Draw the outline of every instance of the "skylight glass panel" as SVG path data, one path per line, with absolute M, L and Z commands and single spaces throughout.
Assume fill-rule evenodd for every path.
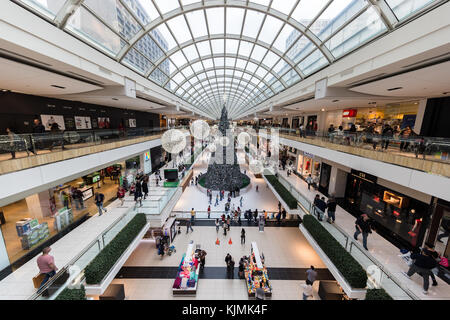
M 255 72 L 258 66 L 255 64 L 251 62 L 249 62 L 246 68 L 246 71 L 248 71 L 252 73 Z
M 338 57 L 352 50 L 377 35 L 386 30 L 386 27 L 373 7 L 369 7 L 366 11 L 334 36 L 326 43 L 327 48 L 329 48 L 334 56 Z
M 252 49 L 253 48 L 253 44 L 245 41 L 241 41 L 241 43 L 239 49 L 239 55 L 246 56 L 244 57 L 249 57 Z
M 70 18 L 66 27 L 68 29 L 74 32 L 87 41 L 111 55 L 116 56 L 121 49 L 123 44 L 119 36 L 112 31 L 99 20 L 83 7 L 79 7 L 76 11 Z
M 198 73 L 199 71 L 203 70 L 203 67 L 201 63 L 199 62 L 197 62 L 191 65 L 192 69 L 193 67 L 194 72 Z
M 167 24 L 174 35 L 179 44 L 181 44 L 188 41 L 192 39 L 191 35 L 190 35 L 188 27 L 183 16 L 178 16 L 168 21 Z
M 224 65 L 224 59 L 220 58 L 214 58 L 214 63 L 216 67 L 223 67 Z
M 238 59 L 236 65 L 237 68 L 244 69 L 247 63 L 247 61 L 240 59 Z
M 158 47 L 158 46 L 154 40 L 148 35 L 150 34 L 146 34 L 140 41 L 138 41 L 135 47 L 138 51 L 144 55 L 151 61 L 154 63 L 164 56 L 164 54 L 160 47 Z
M 275 39 L 283 24 L 283 22 L 282 21 L 271 16 L 267 16 L 258 39 L 270 45 Z
M 237 54 L 238 50 L 239 42 L 238 40 L 230 39 L 226 39 L 226 53 L 233 54 Z
M 154 0 L 154 1 L 159 9 L 163 15 L 175 9 L 179 8 L 179 5 L 178 0 Z
M 403 20 L 422 9 L 426 6 L 437 1 L 429 0 L 385 0 L 390 7 L 399 21 L 400 20 Z
M 280 58 L 280 57 L 271 51 L 269 51 L 262 62 L 265 65 L 270 69 L 277 63 Z
M 204 67 L 208 69 L 208 68 L 212 68 L 213 66 L 213 60 L 211 59 L 205 59 L 207 60 L 203 60 L 203 63 Z
M 186 59 L 182 53 L 182 51 L 178 51 L 176 52 L 170 56 L 171 59 L 174 64 L 175 65 L 179 68 L 180 68 L 186 64 L 187 64 L 187 60 Z
M 248 10 L 247 13 L 244 25 L 243 34 L 243 36 L 246 36 L 252 38 L 256 38 L 260 29 L 264 16 L 262 13 L 250 10 Z
M 283 13 L 287 15 L 289 15 L 293 8 L 296 2 L 296 0 L 273 0 L 271 7 L 272 8 Z
M 328 63 L 326 59 L 323 55 L 321 51 L 317 49 L 315 51 L 299 64 L 299 67 L 305 75 L 308 75 L 312 73 L 318 69 L 322 67 Z
M 182 0 L 181 2 L 183 6 L 186 6 L 194 3 L 199 2 L 199 0 Z
M 123 62 L 130 66 L 134 69 L 138 71 L 139 73 L 143 74 L 147 73 L 153 65 L 151 64 L 152 63 L 136 50 L 132 48 L 129 51 L 124 58 Z
M 199 10 L 195 11 L 186 13 L 186 16 L 189 23 L 189 25 L 193 34 L 194 38 L 202 37 L 203 36 L 207 36 L 208 33 L 207 30 L 206 22 L 203 10 Z
M 364 0 L 342 0 L 338 1 L 334 1 L 319 17 L 312 25 L 309 29 L 318 36 L 322 40 L 326 39 L 340 27 L 348 21 L 367 5 L 367 2 Z
M 66 0 L 54 0 L 50 2 L 49 1 L 41 0 L 21 0 L 19 1 L 29 6 L 38 12 L 39 12 L 52 19 L 53 19 L 66 2 Z
M 212 50 L 214 55 L 221 54 L 223 55 L 224 53 L 224 40 L 220 39 L 221 40 L 211 40 L 211 44 Z
M 187 59 L 190 61 L 194 60 L 198 58 L 197 49 L 196 51 L 195 45 L 191 45 L 183 49 L 184 54 L 185 54 Z
M 251 2 L 262 5 L 267 6 L 269 5 L 270 1 L 271 0 L 251 0 Z
M 134 0 L 124 0 L 125 4 L 127 4 L 129 8 L 135 12 L 135 14 L 141 21 L 144 25 L 148 24 L 151 20 L 154 20 L 160 17 L 160 16 L 154 5 L 152 1 L 146 0 L 138 0 L 137 2 Z
M 185 77 L 181 74 L 183 73 L 179 72 L 174 76 L 173 75 L 173 80 L 179 84 L 181 84 L 185 79 Z
M 237 8 L 226 8 L 227 12 L 226 16 L 227 22 L 226 26 L 227 30 L 226 29 L 227 34 L 231 34 L 240 35 L 242 27 L 245 10 Z
M 251 58 L 255 60 L 261 61 L 264 57 L 268 50 L 260 46 L 256 45 L 252 53 Z
M 159 42 L 165 42 L 165 50 L 168 51 L 174 48 L 177 44 L 175 40 L 172 36 L 167 27 L 165 24 L 163 24 L 157 27 L 153 33 L 154 37 L 158 37 L 162 40 Z
M 293 18 L 304 25 L 307 26 L 312 23 L 313 20 L 322 9 L 328 2 L 330 0 L 301 0 L 292 15 L 292 19 Z
M 208 21 L 209 31 L 211 35 L 220 34 L 224 34 L 224 8 L 213 8 L 211 9 L 206 9 L 207 19 Z
M 288 43 L 289 43 L 288 39 L 292 36 L 295 29 L 290 25 L 286 24 L 281 31 L 273 45 L 274 47 L 275 48 L 283 52 L 287 51 Z
M 201 57 L 206 56 L 212 55 L 211 54 L 210 44 L 209 41 L 203 41 L 201 42 L 197 42 L 197 48 Z
M 265 68 L 259 67 L 256 71 L 255 73 L 261 78 L 264 78 L 266 76 L 267 72 L 267 70 L 263 69 Z

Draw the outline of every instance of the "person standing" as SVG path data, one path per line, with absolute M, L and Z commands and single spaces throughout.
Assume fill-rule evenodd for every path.
M 327 202 L 327 208 L 328 222 L 330 223 L 334 223 L 335 221 L 335 216 L 336 208 L 337 204 L 335 199 L 334 196 L 330 196 L 330 197 Z
M 287 213 L 285 209 L 283 207 L 282 212 L 282 219 L 285 220 L 286 218 Z
M 306 179 L 306 181 L 308 185 L 308 190 L 310 190 L 311 184 L 312 186 L 313 180 L 311 175 L 310 173 Z
M 258 211 L 256 208 L 253 215 L 255 224 L 257 223 L 258 219 Z
M 33 135 L 29 138 L 31 139 L 30 144 L 29 151 L 35 154 L 36 156 L 37 152 L 37 149 L 41 148 L 42 146 L 41 140 L 42 136 L 45 132 L 45 128 L 42 124 L 40 120 L 41 119 L 35 118 L 33 121 L 33 127 L 32 131 Z M 33 144 L 33 140 L 36 139 L 37 137 L 37 141 L 34 142 L 34 147 Z
M 148 186 L 148 176 L 146 175 L 142 180 L 142 191 L 144 195 L 144 201 L 148 195 L 149 191 Z
M 311 265 L 309 269 L 306 272 L 307 275 L 306 284 L 310 284 L 312 286 L 317 277 L 317 272 L 315 271 L 315 267 Z
M 190 213 L 191 215 L 190 222 L 191 220 L 191 224 L 194 224 L 195 220 L 195 212 L 193 207 Z
M 226 220 L 228 228 L 228 231 L 230 231 L 231 221 L 231 219 L 229 215 L 227 215 L 227 219 Z
M 207 254 L 205 250 L 201 250 L 199 253 L 200 267 L 203 269 L 205 266 L 205 262 L 206 256 Z
M 246 233 L 244 228 L 242 228 L 241 233 L 241 244 L 245 244 L 245 236 L 246 238 L 245 233 Z
M 219 221 L 219 219 L 217 218 L 215 222 L 216 229 L 216 233 L 218 233 L 219 229 L 219 224 L 220 226 Z
M 217 193 L 216 198 L 215 206 L 218 206 L 219 202 L 219 196 Z
M 136 182 L 135 187 L 134 201 L 136 202 L 135 207 L 137 206 L 138 202 L 140 203 L 140 207 L 142 207 L 142 184 L 140 179 L 139 178 Z
M 323 217 L 325 213 L 327 206 L 327 202 L 326 204 L 325 199 L 323 196 L 322 198 L 317 200 L 316 208 L 318 213 L 318 219 L 319 221 L 323 221 Z
M 121 206 L 125 205 L 124 204 L 125 190 L 122 186 L 119 186 L 118 189 L 117 193 L 117 197 L 121 202 Z
M 230 267 L 230 262 L 232 259 L 231 255 L 228 253 L 227 254 L 225 258 L 225 261 L 227 268 L 228 271 Z
M 389 124 L 385 124 L 385 126 L 382 132 L 382 142 L 381 149 L 387 150 L 391 139 L 392 139 L 394 133 L 393 129 Z
M 207 211 L 208 219 L 210 219 L 211 207 L 209 204 Z
M 99 215 L 100 217 L 103 213 L 103 209 L 106 213 L 107 212 L 106 208 L 103 208 L 104 196 L 104 194 L 96 192 L 95 194 L 94 201 L 97 207 L 98 207 Z
M 55 275 L 58 269 L 55 264 L 54 257 L 49 254 L 51 250 L 51 248 L 49 247 L 45 247 L 42 252 L 42 255 L 37 259 L 37 263 L 39 270 L 40 274 L 45 274 L 45 276 L 39 287 L 38 291 L 44 286 L 47 281 Z
M 362 233 L 363 237 L 363 247 L 367 250 L 368 250 L 367 246 L 367 242 L 368 234 L 371 233 L 371 229 L 368 221 L 369 217 L 368 218 L 367 214 L 363 214 L 355 220 L 355 225 L 356 231 L 354 235 L 354 239 L 358 241 L 358 235 Z
M 189 220 L 188 218 L 187 222 L 186 227 L 187 225 L 186 234 L 188 234 L 189 230 L 189 228 L 192 232 L 194 231 L 192 227 L 192 220 Z
M 280 201 L 278 203 L 278 211 L 281 212 L 281 209 L 282 205 Z
M 18 148 L 18 146 L 20 139 L 18 135 L 14 133 L 12 129 L 10 128 L 6 128 L 6 132 L 8 136 L 9 140 L 9 150 L 11 154 L 11 159 L 15 159 L 16 157 L 16 151 Z
M 308 297 L 312 297 L 313 296 L 312 293 L 312 285 L 307 283 L 306 284 L 302 284 L 303 290 L 303 300 L 308 300 Z
M 240 207 L 243 207 L 243 198 L 241 195 L 240 200 Z

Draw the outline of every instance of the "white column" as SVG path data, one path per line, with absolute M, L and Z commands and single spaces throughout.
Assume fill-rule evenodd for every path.
M 329 194 L 333 195 L 338 198 L 340 197 L 344 197 L 345 195 L 345 191 L 347 179 L 347 173 L 344 171 L 339 169 L 335 166 L 332 166 L 331 175 L 330 173 Z
M 421 132 L 422 125 L 426 109 L 427 101 L 427 99 L 422 99 L 424 100 L 420 100 L 419 105 L 418 111 L 414 127 L 414 132 L 418 134 L 422 133 Z
M 48 190 L 35 194 L 28 197 L 27 196 L 26 200 L 29 212 L 32 218 L 41 219 L 45 217 L 51 216 L 52 214 L 50 207 L 50 195 Z
M 9 266 L 10 264 L 9 258 L 7 252 L 6 247 L 2 233 L 1 228 L 0 230 L 0 270 L 2 270 Z

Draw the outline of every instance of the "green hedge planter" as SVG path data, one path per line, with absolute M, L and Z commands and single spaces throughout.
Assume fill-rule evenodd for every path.
M 274 188 L 275 190 L 289 207 L 291 209 L 296 209 L 298 208 L 298 204 L 296 199 L 292 195 L 278 180 L 274 175 L 265 175 L 266 178 L 269 182 Z
M 368 289 L 367 291 L 365 300 L 395 300 L 383 289 Z
M 84 285 L 83 287 L 82 285 L 80 289 L 65 289 L 54 299 L 57 300 L 86 300 L 86 297 Z
M 116 236 L 89 264 L 85 269 L 86 284 L 100 284 L 104 278 L 112 268 L 117 261 L 126 250 L 147 223 L 145 214 L 141 213 L 135 216 Z
M 242 182 L 242 184 L 240 188 L 243 189 L 247 187 L 250 183 L 250 179 L 248 178 L 244 178 Z M 200 179 L 198 183 L 204 188 L 206 188 L 205 183 L 205 178 L 203 177 L 201 178 Z
M 367 282 L 367 275 L 365 271 L 361 266 L 344 248 L 315 218 L 310 215 L 305 215 L 303 218 L 303 225 L 332 262 L 350 285 L 352 287 L 356 289 L 361 289 L 366 288 Z

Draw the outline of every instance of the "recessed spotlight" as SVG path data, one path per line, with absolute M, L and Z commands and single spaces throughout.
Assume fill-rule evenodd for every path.
M 323 112 L 326 110 L 323 108 L 320 110 Z
M 387 89 L 387 91 L 394 91 L 399 90 L 404 88 L 402 87 L 395 87 L 393 88 Z
M 334 102 L 339 102 L 339 100 L 334 100 L 331 102 L 336 103 Z
M 120 99 L 116 98 L 112 98 L 112 100 L 118 101 Z
M 67 88 L 62 86 L 56 85 L 51 85 L 51 87 L 53 87 L 61 89 L 65 89 Z
M 446 95 L 450 93 L 450 92 L 443 92 L 444 95 Z

